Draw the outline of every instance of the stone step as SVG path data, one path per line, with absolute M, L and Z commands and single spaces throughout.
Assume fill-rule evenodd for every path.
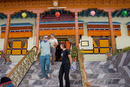
M 4 65 L 5 63 L 5 59 L 4 58 L 0 58 L 0 65 Z
M 46 85 L 50 86 L 53 85 L 57 85 L 58 87 L 59 83 L 59 80 L 57 78 L 53 78 L 53 79 L 39 80 L 26 80 L 22 81 L 21 86 L 22 84 L 29 85 L 34 85 L 38 86 L 42 84 L 42 85 Z M 81 86 L 83 85 L 80 83 L 82 83 L 81 80 L 70 80 L 70 85 Z M 64 86 L 65 84 L 65 80 L 63 80 Z
M 125 80 L 122 76 L 117 70 L 118 69 L 114 68 L 110 61 L 105 61 L 103 62 L 99 61 L 101 62 L 97 61 L 93 61 L 95 62 L 84 62 L 85 67 L 88 81 L 89 82 L 91 83 L 91 87 L 128 87 L 130 86 L 126 86 Z
M 118 73 L 110 73 L 104 74 L 100 73 L 102 74 L 87 74 L 87 78 L 90 79 L 101 79 L 99 78 L 106 79 L 114 79 L 112 78 L 117 79 L 121 79 L 123 77 Z
M 14 67 L 17 63 L 16 63 L 8 62 L 10 63 L 6 63 L 3 65 L 0 64 L 0 78 L 1 78 L 7 75 Z
M 27 73 L 25 77 L 25 79 L 30 80 L 38 80 L 42 78 L 42 73 L 35 74 Z M 69 74 L 70 80 L 73 79 L 71 80 L 76 79 L 81 79 L 81 76 L 79 72 L 79 74 L 71 72 L 70 71 L 70 76 Z M 50 74 L 51 76 L 51 78 L 58 78 L 59 73 L 58 69 L 57 71 Z
M 19 87 L 59 87 L 59 85 L 43 85 L 45 84 L 37 85 L 33 85 L 21 84 L 23 85 L 19 85 Z M 83 86 L 77 85 L 70 85 L 70 87 L 81 87 Z
M 42 74 L 40 64 L 39 62 L 35 62 L 27 73 L 20 85 L 19 87 L 59 87 L 59 81 L 58 79 L 59 71 L 61 63 L 62 62 L 55 62 L 55 65 L 52 66 L 51 64 L 50 68 L 50 72 L 51 76 L 50 78 L 45 80 L 41 80 L 42 78 Z M 77 66 L 75 71 L 70 70 L 70 81 L 71 87 L 82 87 L 81 76 L 80 70 L 77 62 L 76 65 Z M 63 80 L 65 84 L 65 80 L 63 78 Z
M 95 84 L 93 86 L 93 84 L 89 87 L 130 87 L 130 86 L 128 86 L 124 84 L 123 85 L 117 84 L 111 84 L 107 85 Z
M 112 84 L 125 84 L 125 80 L 123 79 L 114 79 L 116 78 L 112 79 L 107 78 L 109 79 L 104 79 L 100 78 L 102 79 L 88 79 L 88 81 L 92 84 L 101 84 L 105 85 Z

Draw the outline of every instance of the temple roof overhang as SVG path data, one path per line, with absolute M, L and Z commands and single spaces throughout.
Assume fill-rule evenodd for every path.
M 48 18 L 48 16 L 53 16 L 54 17 L 55 16 L 55 12 L 59 11 L 62 17 L 63 16 L 69 19 L 70 19 L 70 15 L 74 20 L 74 14 L 72 12 L 64 10 L 49 10 L 51 11 L 47 11 L 41 14 L 41 18 L 42 18 L 44 22 L 44 18 Z M 83 10 L 83 11 L 78 13 L 78 16 L 81 17 L 92 17 L 90 14 L 91 11 L 94 10 L 96 13 L 94 17 L 108 17 L 108 13 L 103 11 L 104 10 L 93 9 L 86 9 L 88 10 Z M 125 18 L 126 17 L 130 17 L 130 9 L 126 8 L 128 9 L 123 9 L 117 10 L 113 12 L 112 13 L 112 17 L 120 17 Z M 11 16 L 13 18 L 11 19 L 16 19 L 21 18 L 22 20 L 22 15 L 20 15 L 24 12 L 27 13 L 27 18 L 36 18 L 37 17 L 36 14 L 32 13 L 34 12 L 26 11 L 22 11 L 20 12 L 19 12 Z M 0 19 L 6 19 L 7 17 L 5 14 L 1 13 L 0 14 Z M 122 13 L 124 10 L 127 11 L 127 15 L 124 17 L 122 14 Z M 57 17 L 53 18 L 56 19 L 56 18 Z M 66 16 L 67 15 L 69 16 Z

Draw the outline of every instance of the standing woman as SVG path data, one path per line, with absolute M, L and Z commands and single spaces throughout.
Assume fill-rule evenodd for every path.
M 61 49 L 63 50 L 61 54 L 62 59 L 62 63 L 59 71 L 59 79 L 60 87 L 63 87 L 63 74 L 66 74 L 64 75 L 65 77 L 65 82 L 66 86 L 64 87 L 70 87 L 69 74 L 70 67 L 72 63 L 72 59 L 70 53 L 71 52 L 67 49 L 66 48 L 66 43 L 62 42 L 60 45 Z

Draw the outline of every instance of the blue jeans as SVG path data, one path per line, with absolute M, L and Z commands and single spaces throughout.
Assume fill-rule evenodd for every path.
M 40 63 L 43 75 L 43 78 L 46 78 L 46 74 L 48 74 L 50 70 L 50 55 L 46 55 L 44 56 L 40 56 Z

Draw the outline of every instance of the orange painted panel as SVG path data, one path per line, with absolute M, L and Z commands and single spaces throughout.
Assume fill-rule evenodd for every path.
M 21 38 L 32 37 L 32 32 L 10 32 L 9 34 L 9 38 Z M 2 32 L 1 34 L 1 38 L 4 38 L 5 37 L 5 33 Z
M 70 49 L 70 42 L 68 41 L 66 41 L 66 48 L 69 49 Z
M 88 36 L 110 36 L 110 30 L 88 30 Z M 117 36 L 121 36 L 121 31 L 119 30 L 114 30 L 114 35 Z
M 128 34 L 130 37 L 130 30 L 128 30 Z
M 62 35 L 62 36 L 65 35 L 75 35 L 75 30 L 40 30 L 40 34 L 39 32 L 40 36 L 44 36 L 46 34 L 47 35 L 51 35 L 51 33 L 55 33 L 54 34 L 59 36 Z M 80 29 L 79 31 L 79 35 L 83 35 L 83 29 Z

